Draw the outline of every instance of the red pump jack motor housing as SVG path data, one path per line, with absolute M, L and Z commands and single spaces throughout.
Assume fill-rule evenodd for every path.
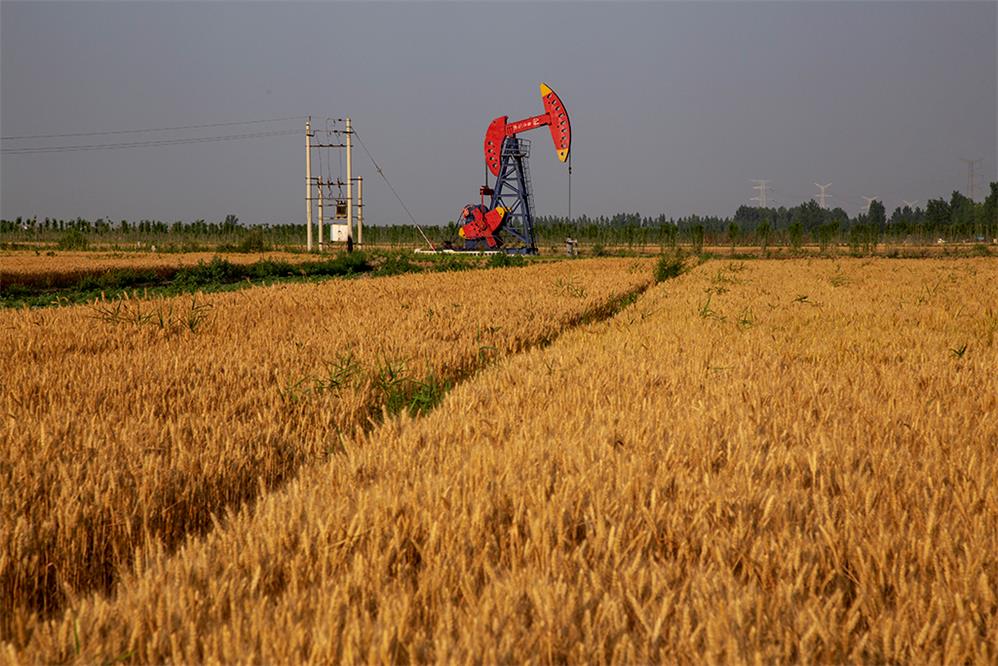
M 547 85 L 542 83 L 539 88 L 545 113 L 510 123 L 507 116 L 496 117 L 489 125 L 484 138 L 484 155 L 487 168 L 497 178 L 500 173 L 503 141 L 508 137 L 537 128 L 548 126 L 559 161 L 567 162 L 570 154 L 571 142 L 571 126 L 567 112 L 559 96 Z M 485 240 L 488 247 L 494 248 L 498 245 L 495 235 L 506 219 L 508 211 L 501 205 L 490 210 L 484 204 L 484 197 L 493 193 L 491 188 L 483 186 L 480 191 L 483 202 L 479 205 L 470 204 L 462 210 L 461 219 L 463 224 L 459 231 L 461 238 L 468 240 Z

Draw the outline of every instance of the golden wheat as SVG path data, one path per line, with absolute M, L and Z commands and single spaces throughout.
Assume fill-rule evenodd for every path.
M 159 542 L 171 548 L 189 534 L 207 530 L 216 514 L 286 480 L 299 466 L 338 451 L 340 437 L 380 416 L 382 406 L 403 408 L 409 400 L 434 399 L 433 393 L 502 355 L 550 340 L 574 321 L 597 315 L 650 280 L 650 262 L 620 260 L 609 262 L 571 262 L 510 269 L 282 286 L 150 301 L 130 300 L 59 309 L 0 312 L 0 355 L 4 357 L 0 463 L 0 583 L 4 636 L 17 634 L 31 612 L 57 609 L 67 594 L 110 588 L 120 566 L 131 561 L 137 550 Z
M 141 269 L 172 268 L 196 265 L 200 262 L 209 262 L 218 255 L 233 264 L 253 263 L 262 259 L 291 262 L 314 261 L 317 257 L 311 254 L 279 252 L 249 253 L 227 253 L 193 252 L 178 253 L 53 251 L 49 253 L 32 253 L 20 251 L 0 252 L 0 281 L 5 282 L 11 277 L 27 275 L 60 274 L 92 274 L 114 269 Z
M 61 619 L 33 626 L 28 646 L 7 645 L 13 661 L 304 661 L 540 661 L 544 662 L 753 661 L 993 662 L 998 656 L 998 458 L 998 355 L 996 349 L 998 286 L 994 261 L 810 261 L 709 263 L 651 290 L 615 318 L 571 331 L 550 346 L 510 357 L 456 388 L 426 418 L 401 417 L 347 439 L 327 463 L 306 468 L 296 480 L 225 519 L 212 532 L 172 553 L 148 549 L 112 598 L 77 597 Z

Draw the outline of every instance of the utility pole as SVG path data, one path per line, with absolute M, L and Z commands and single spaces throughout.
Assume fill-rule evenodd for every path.
M 331 189 L 334 184 L 341 188 L 343 184 L 338 178 L 335 182 L 331 180 L 331 170 L 326 179 L 322 178 L 322 149 L 331 149 L 348 148 L 348 144 L 336 143 L 324 143 L 320 142 L 311 144 L 312 148 L 320 149 L 320 177 L 314 180 L 319 191 L 317 199 L 319 216 L 319 247 L 320 251 L 324 249 L 325 232 L 324 225 L 326 221 L 325 212 L 326 205 L 325 201 L 327 193 L 325 188 L 330 188 L 329 194 L 331 194 Z M 332 119 L 327 118 L 326 135 L 342 134 L 342 131 L 331 129 Z M 334 232 L 337 226 L 334 221 L 329 231 L 329 242 L 334 242 L 339 239 Z M 334 202 L 334 214 L 329 220 L 335 220 L 339 206 Z M 342 118 L 335 122 L 342 122 Z
M 972 202 L 975 197 L 975 186 L 976 182 L 975 169 L 982 161 L 981 159 L 972 159 L 960 158 L 961 161 L 967 164 L 968 170 L 967 191 L 967 195 Z
M 353 195 L 352 172 L 352 132 L 351 119 L 346 116 L 345 121 L 346 147 L 346 174 L 347 196 L 347 218 L 348 236 L 353 236 Z
M 311 166 L 311 139 L 313 135 L 311 128 L 311 119 L 309 115 L 306 121 L 305 129 L 306 139 L 306 181 L 307 227 L 307 251 L 312 251 L 313 240 L 312 235 L 312 189 Z
M 363 177 L 361 176 L 356 177 L 357 183 L 357 196 L 358 202 L 357 206 L 358 210 L 357 227 L 357 244 L 360 245 L 363 243 L 362 233 L 363 235 L 363 210 L 364 206 L 363 201 Z
M 320 252 L 322 252 L 324 248 L 324 211 L 323 206 L 324 200 L 323 190 L 324 184 L 320 177 L 318 181 L 318 199 L 317 203 L 318 209 L 318 247 Z
M 334 121 L 327 117 L 326 135 L 346 135 L 346 143 L 333 143 L 313 142 L 312 138 L 316 136 L 311 124 L 311 115 L 306 124 L 306 174 L 307 188 L 306 201 L 308 205 L 307 214 L 307 250 L 313 251 L 313 218 L 312 201 L 316 200 L 318 211 L 318 250 L 324 251 L 326 238 L 324 225 L 327 220 L 325 212 L 327 193 L 324 188 L 330 188 L 328 193 L 334 200 L 334 214 L 330 216 L 329 243 L 338 242 L 344 240 L 340 234 L 343 226 L 347 227 L 347 238 L 360 241 L 363 221 L 362 199 L 358 199 L 358 227 L 356 237 L 353 230 L 354 210 L 353 186 L 355 180 L 360 189 L 362 178 L 352 176 L 352 127 L 350 118 L 341 118 Z M 322 149 L 346 149 L 346 183 L 339 179 L 332 181 L 332 171 L 324 179 L 322 171 Z M 311 149 L 319 149 L 319 174 L 317 178 L 312 178 L 311 167 Z M 345 214 L 340 212 L 343 201 L 341 197 L 343 186 L 347 188 Z M 345 130 L 336 130 L 330 125 L 334 122 L 345 122 Z M 338 225 L 336 221 L 342 213 L 346 219 L 346 225 Z M 339 188 L 339 194 L 333 198 L 331 189 L 334 184 Z M 318 188 L 318 195 L 313 197 L 313 188 Z
M 767 193 L 769 189 L 768 184 L 770 180 L 753 180 L 752 182 L 756 183 L 752 189 L 756 190 L 760 193 L 756 196 L 749 200 L 758 202 L 760 208 L 767 208 Z
M 832 185 L 831 183 L 823 185 L 816 183 L 814 184 L 819 188 L 820 192 L 818 196 L 818 200 L 819 206 L 823 209 L 827 209 L 827 199 L 829 196 L 826 191 Z

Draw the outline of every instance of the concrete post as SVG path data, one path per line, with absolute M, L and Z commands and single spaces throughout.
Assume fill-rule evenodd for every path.
M 363 244 L 363 219 L 364 215 L 363 208 L 364 207 L 363 200 L 363 195 L 362 191 L 363 179 L 360 175 L 357 179 L 358 190 L 357 188 L 358 208 L 357 235 L 357 240 L 358 244 Z
M 353 196 L 352 167 L 352 137 L 351 120 L 348 116 L 345 120 L 346 150 L 346 175 L 347 197 L 347 218 L 348 236 L 353 237 Z
M 305 124 L 306 134 L 306 193 L 307 215 L 307 250 L 311 252 L 313 243 L 312 232 L 312 208 L 311 197 L 312 191 L 311 168 L 311 139 L 312 135 L 311 128 L 310 115 Z

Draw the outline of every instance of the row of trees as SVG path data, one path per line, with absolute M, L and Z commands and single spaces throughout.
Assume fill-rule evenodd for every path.
M 741 244 L 801 246 L 805 243 L 867 245 L 883 242 L 988 241 L 998 237 L 998 182 L 991 183 L 988 197 L 977 203 L 956 191 L 948 198 L 930 199 L 925 208 L 897 207 L 889 217 L 882 203 L 874 200 L 866 213 L 851 217 L 842 208 L 822 209 L 813 199 L 793 207 L 766 208 L 741 206 L 732 217 L 690 216 L 676 219 L 662 215 L 648 218 L 637 213 L 622 213 L 612 216 L 567 218 L 554 216 L 537 216 L 534 231 L 540 246 L 560 244 L 568 236 L 588 244 L 641 246 L 686 243 L 697 245 Z M 166 222 L 150 220 L 129 221 L 35 218 L 0 221 L 0 234 L 12 240 L 59 238 L 69 232 L 84 239 L 94 237 L 179 243 L 211 242 L 255 249 L 271 246 L 300 245 L 306 234 L 305 224 L 242 225 L 234 214 L 221 221 Z M 443 226 L 425 226 L 422 233 L 413 225 L 367 225 L 364 230 L 365 242 L 400 246 L 424 243 L 423 233 L 434 243 L 458 240 L 458 224 L 451 222 Z
M 246 232 L 248 228 L 240 223 L 237 216 L 229 214 L 221 222 L 207 222 L 202 219 L 191 222 L 176 221 L 171 223 L 155 220 L 144 220 L 132 222 L 123 219 L 118 222 L 102 218 L 92 221 L 82 218 L 65 220 L 45 217 L 42 221 L 35 217 L 23 219 L 19 217 L 14 220 L 0 220 L 0 232 L 9 233 L 23 232 L 36 233 L 73 231 L 100 236 L 112 234 L 125 235 L 165 235 L 169 234 L 211 238 L 239 235 Z M 253 228 L 277 232 L 284 230 L 288 225 L 264 225 Z
M 843 208 L 823 209 L 813 199 L 793 207 L 766 208 L 741 206 L 731 218 L 692 216 L 680 218 L 644 217 L 637 213 L 624 213 L 609 217 L 590 218 L 584 215 L 572 220 L 554 216 L 543 216 L 537 219 L 540 235 L 577 235 L 581 240 L 598 241 L 609 238 L 650 237 L 671 242 L 672 237 L 688 238 L 700 229 L 709 243 L 764 242 L 769 238 L 791 242 L 796 239 L 822 244 L 854 240 L 857 235 L 873 235 L 879 240 L 895 242 L 908 239 L 918 242 L 931 242 L 940 238 L 949 241 L 989 241 L 998 236 L 998 183 L 991 183 L 989 194 L 983 202 L 975 202 L 955 190 L 949 199 L 939 198 L 930 200 L 924 208 L 897 207 L 889 217 L 882 202 L 874 200 L 866 213 L 851 217 Z
M 877 233 L 893 237 L 916 236 L 934 236 L 955 239 L 994 236 L 998 183 L 992 183 L 989 196 L 983 202 L 977 203 L 955 190 L 949 199 L 939 198 L 929 200 L 925 208 L 897 207 L 888 218 L 883 202 L 874 200 L 870 205 L 868 212 L 851 218 L 842 208 L 824 210 L 813 200 L 791 209 L 766 209 L 742 207 L 736 212 L 733 221 L 749 231 L 770 220 L 778 227 L 787 228 L 795 224 L 800 224 L 805 233 L 814 235 L 829 224 L 845 232 L 853 225 L 871 225 Z

